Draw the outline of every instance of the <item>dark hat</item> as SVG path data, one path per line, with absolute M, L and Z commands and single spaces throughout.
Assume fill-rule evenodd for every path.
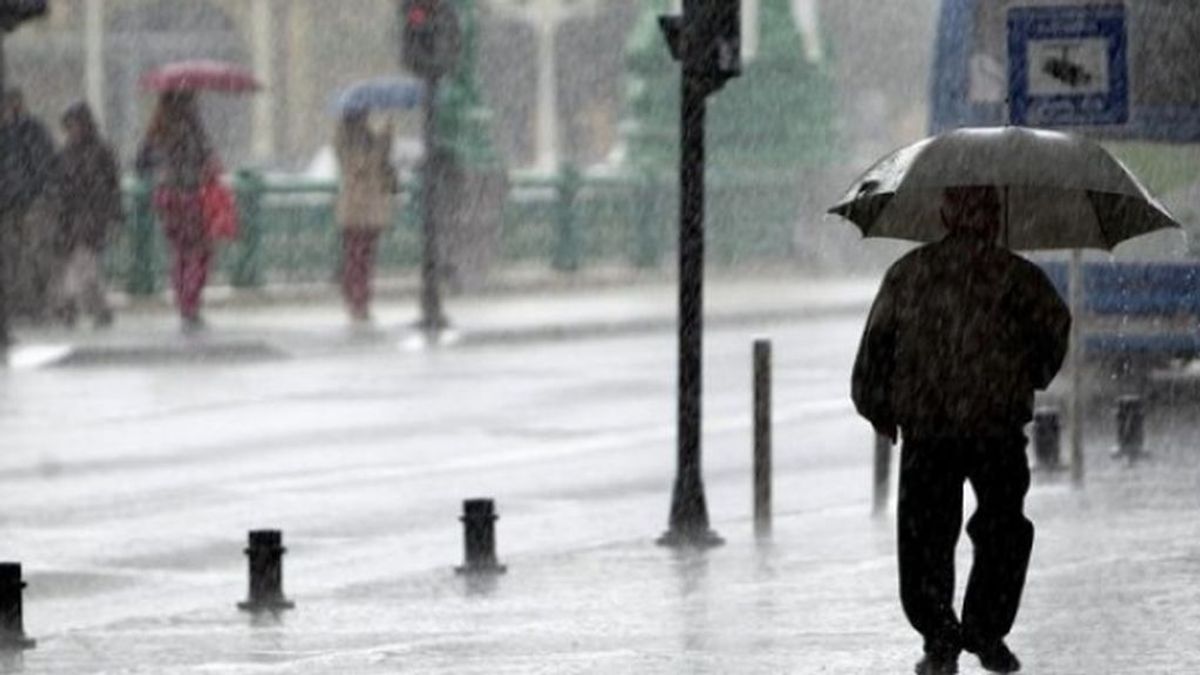
M 97 130 L 94 116 L 89 105 L 83 101 L 79 101 L 68 106 L 64 111 L 61 117 L 61 124 L 65 125 L 70 124 L 75 124 L 82 128 L 85 135 L 95 135 Z

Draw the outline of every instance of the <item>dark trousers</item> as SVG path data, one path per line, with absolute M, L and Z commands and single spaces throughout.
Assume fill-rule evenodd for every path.
M 7 345 L 11 337 L 9 330 L 9 319 L 11 310 L 9 300 L 16 277 L 14 273 L 16 267 L 15 262 L 18 257 L 17 245 L 19 238 L 20 217 L 10 213 L 0 214 L 0 350 Z
M 380 231 L 377 229 L 348 227 L 343 230 L 342 291 L 345 302 L 356 317 L 365 317 L 368 313 L 369 303 L 371 295 L 371 283 Z
M 1025 451 L 1026 439 L 1020 431 L 1002 437 L 970 438 L 906 439 L 902 453 L 898 505 L 898 548 L 901 602 L 911 625 L 925 638 L 925 651 L 951 651 L 1004 638 L 1012 628 L 1021 599 L 1035 531 L 1023 513 L 1024 498 L 1031 482 Z M 956 617 L 953 605 L 955 582 L 955 550 L 962 522 L 964 481 L 970 481 L 978 505 L 966 528 L 973 544 L 974 558 L 966 589 L 961 621 Z
M 0 359 L 3 359 L 3 351 L 8 345 L 11 339 L 8 322 L 8 307 L 6 287 L 7 283 L 5 276 L 7 272 L 3 252 L 0 252 Z
M 172 257 L 171 280 L 175 295 L 177 307 L 182 318 L 190 320 L 199 318 L 201 308 L 203 291 L 207 282 L 213 254 L 211 246 L 206 242 L 196 244 L 192 243 L 172 242 Z

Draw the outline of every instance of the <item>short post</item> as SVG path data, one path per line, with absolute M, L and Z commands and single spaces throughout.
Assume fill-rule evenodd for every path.
M 253 288 L 261 286 L 263 282 L 262 276 L 261 253 L 262 231 L 261 222 L 262 212 L 261 205 L 265 184 L 259 172 L 247 169 L 236 171 L 234 184 L 237 201 L 239 228 L 238 238 L 239 250 L 231 276 L 233 286 L 241 288 Z
M 499 519 L 495 514 L 494 500 L 490 499 L 468 499 L 463 502 L 463 515 L 459 518 L 464 527 L 464 565 L 455 569 L 458 574 L 496 574 L 506 572 L 506 567 L 497 563 L 496 549 L 495 522 Z
M 579 216 L 577 208 L 578 196 L 582 186 L 582 177 L 578 169 L 572 165 L 568 164 L 561 169 L 556 185 L 557 189 L 557 198 L 555 206 L 556 234 L 556 243 L 553 255 L 552 265 L 557 271 L 570 272 L 576 271 L 581 267 L 582 255 L 582 239 L 579 224 Z
M 760 338 L 753 343 L 753 373 L 754 441 L 754 519 L 756 536 L 762 537 L 770 535 L 772 523 L 772 465 L 771 376 L 771 341 Z
M 21 650 L 35 648 L 36 641 L 27 637 L 24 630 L 23 617 L 23 591 L 26 585 L 22 578 L 22 567 L 20 563 L 12 562 L 0 562 L 0 651 Z
M 1035 409 L 1033 423 L 1033 444 L 1037 470 L 1054 471 L 1062 468 L 1061 459 L 1061 425 L 1059 412 L 1056 408 L 1048 407 Z
M 249 596 L 247 600 L 238 604 L 239 609 L 254 612 L 266 611 L 275 612 L 294 608 L 294 603 L 285 598 L 282 586 L 282 557 L 286 550 L 282 545 L 282 533 L 278 530 L 254 530 L 249 532 L 248 546 L 244 551 L 248 558 L 249 566 Z
M 886 512 L 889 498 L 889 490 L 890 468 L 892 449 L 892 440 L 881 434 L 875 434 L 873 485 L 872 514 L 878 516 Z
M 126 280 L 126 291 L 132 296 L 148 296 L 157 292 L 159 285 L 159 271 L 155 219 L 152 207 L 152 196 L 153 188 L 150 181 L 140 177 L 134 181 L 129 193 L 130 204 L 129 265 Z
M 1136 461 L 1144 455 L 1144 403 L 1140 396 L 1132 395 L 1120 396 L 1117 403 L 1116 419 L 1117 431 L 1117 444 L 1115 456 L 1123 458 L 1130 462 Z

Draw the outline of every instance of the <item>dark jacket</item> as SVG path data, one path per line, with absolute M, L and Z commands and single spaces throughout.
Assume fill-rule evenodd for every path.
M 59 155 L 58 168 L 58 186 L 60 193 L 61 223 L 58 243 L 63 250 L 69 250 L 77 246 L 86 246 L 100 251 L 107 241 L 113 226 L 120 222 L 122 214 L 118 167 L 112 150 L 97 137 L 79 143 L 66 146 Z
M 1031 419 L 1035 390 L 1047 388 L 1060 367 L 1068 345 L 1070 312 L 1041 269 L 1003 248 L 981 245 L 969 235 L 952 235 L 940 242 L 921 247 L 896 262 L 887 272 L 864 331 L 852 377 L 852 396 L 859 412 L 882 431 L 899 426 L 907 438 L 950 436 L 980 436 L 1012 433 Z
M 53 178 L 55 154 L 53 140 L 44 125 L 34 117 L 24 116 L 15 122 L 0 127 L 0 214 L 22 213 L 30 207 L 35 199 L 45 191 Z

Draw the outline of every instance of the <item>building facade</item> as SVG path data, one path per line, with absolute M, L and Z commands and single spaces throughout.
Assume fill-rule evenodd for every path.
M 153 105 L 153 96 L 137 88 L 141 73 L 163 63 L 186 58 L 213 58 L 234 61 L 252 68 L 265 87 L 254 96 L 205 95 L 203 105 L 207 125 L 228 166 L 300 169 L 331 139 L 333 122 L 328 104 L 340 89 L 359 79 L 399 72 L 396 0 L 52 0 L 48 18 L 31 23 L 5 41 L 10 85 L 23 88 L 32 111 L 50 121 L 71 102 L 88 99 L 126 162 L 132 157 Z M 567 160 L 589 163 L 603 156 L 614 140 L 621 95 L 621 49 L 636 0 L 608 0 L 599 12 L 564 24 L 562 34 L 571 38 L 559 41 L 558 106 Z M 495 143 L 511 166 L 529 165 L 534 160 L 536 56 L 531 29 L 480 0 L 476 4 L 481 31 L 478 70 L 486 101 L 493 108 Z M 400 134 L 419 134 L 420 114 L 415 112 L 396 117 Z M 599 40 L 595 36 L 617 32 L 618 39 Z

